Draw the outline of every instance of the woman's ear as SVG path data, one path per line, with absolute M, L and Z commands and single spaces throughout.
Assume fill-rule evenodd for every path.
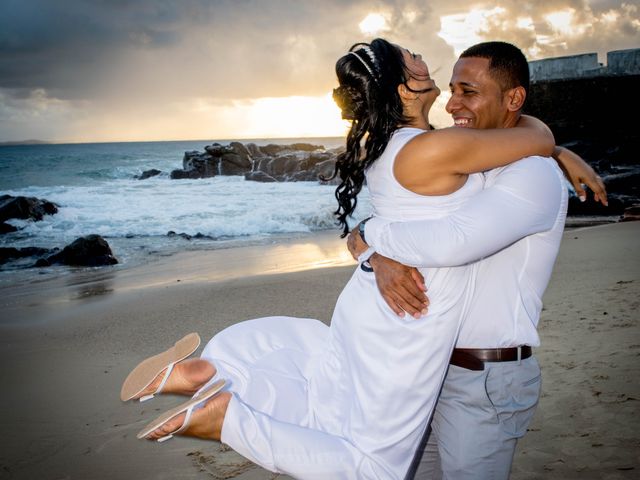
M 404 101 L 414 100 L 416 95 L 409 91 L 404 83 L 400 84 L 399 84 L 397 88 L 400 98 Z
M 398 93 L 400 97 L 403 102 L 409 102 L 414 101 L 420 97 L 419 93 L 413 92 L 403 83 L 398 86 Z

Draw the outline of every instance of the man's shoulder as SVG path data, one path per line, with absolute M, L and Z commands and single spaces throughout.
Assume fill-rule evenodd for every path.
M 557 162 L 553 158 L 549 157 L 539 156 L 529 156 L 518 160 L 502 168 L 505 170 L 512 169 L 536 169 L 543 168 L 545 169 L 551 167 L 554 169 L 558 168 Z
M 552 157 L 534 156 L 528 156 L 530 157 L 525 157 L 505 166 L 496 168 L 485 172 L 485 176 L 494 178 L 508 173 L 521 172 L 525 172 L 529 173 L 534 172 L 560 172 L 557 162 Z
M 508 165 L 490 170 L 485 173 L 486 187 L 493 184 L 510 185 L 539 185 L 543 184 L 550 185 L 561 186 L 563 175 L 556 161 L 550 157 L 534 156 L 529 156 L 521 159 Z

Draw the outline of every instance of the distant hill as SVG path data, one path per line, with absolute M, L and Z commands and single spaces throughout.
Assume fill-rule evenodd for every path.
M 52 142 L 47 141 L 32 139 L 28 139 L 28 140 L 0 142 L 0 146 L 26 145 L 51 144 L 50 143 Z

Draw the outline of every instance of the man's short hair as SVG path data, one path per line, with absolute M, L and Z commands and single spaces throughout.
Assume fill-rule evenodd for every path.
M 528 93 L 529 89 L 529 68 L 527 60 L 521 50 L 515 46 L 505 42 L 493 41 L 491 42 L 485 42 L 474 45 L 465 50 L 460 56 L 460 58 L 476 57 L 489 59 L 489 72 L 500 85 L 503 91 L 522 86 Z

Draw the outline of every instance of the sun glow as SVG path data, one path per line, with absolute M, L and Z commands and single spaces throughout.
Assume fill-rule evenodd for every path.
M 419 13 L 414 10 L 404 10 L 402 14 L 403 18 L 406 22 L 410 24 L 414 22 L 418 18 L 418 14 Z
M 535 30 L 533 19 L 530 17 L 518 17 L 516 21 L 516 26 L 521 29 L 531 30 Z
M 545 20 L 551 25 L 553 29 L 559 32 L 567 34 L 571 32 L 571 26 L 573 19 L 574 9 L 569 9 L 567 10 L 559 11 L 545 15 Z
M 382 31 L 388 30 L 387 22 L 385 18 L 382 14 L 376 13 L 370 13 L 359 23 L 359 27 L 362 33 L 369 35 L 374 35 Z
M 603 14 L 602 13 L 601 21 L 606 24 L 615 24 L 615 23 L 619 18 L 620 17 L 619 13 L 614 10 L 611 10 L 607 12 Z
M 489 24 L 489 20 L 492 16 L 502 14 L 507 11 L 501 7 L 496 7 L 492 9 L 473 9 L 467 13 L 450 15 L 440 17 L 441 28 L 437 35 L 443 39 L 446 43 L 453 47 L 456 55 L 458 55 L 466 48 L 483 40 L 480 34 Z
M 57 141 L 125 141 L 183 139 L 233 139 L 323 137 L 340 137 L 346 135 L 349 123 L 341 119 L 340 111 L 333 101 L 331 93 L 320 96 L 266 97 L 262 98 L 224 101 L 204 97 L 183 101 L 164 104 L 160 110 L 139 112 L 130 122 L 124 122 L 116 112 L 107 113 L 101 109 L 91 116 L 93 129 L 88 135 L 85 121 L 74 121 L 74 136 L 69 138 L 56 138 Z M 58 117 L 46 116 L 46 120 L 55 121 Z M 140 122 L 138 118 L 145 118 L 145 122 Z
M 334 102 L 330 93 L 320 97 L 296 96 L 277 98 L 271 97 L 258 99 L 248 102 L 238 102 L 234 105 L 238 120 L 242 119 L 239 125 L 235 125 L 239 135 L 245 138 L 276 138 L 339 136 L 346 134 L 347 122 L 341 119 L 340 111 Z

